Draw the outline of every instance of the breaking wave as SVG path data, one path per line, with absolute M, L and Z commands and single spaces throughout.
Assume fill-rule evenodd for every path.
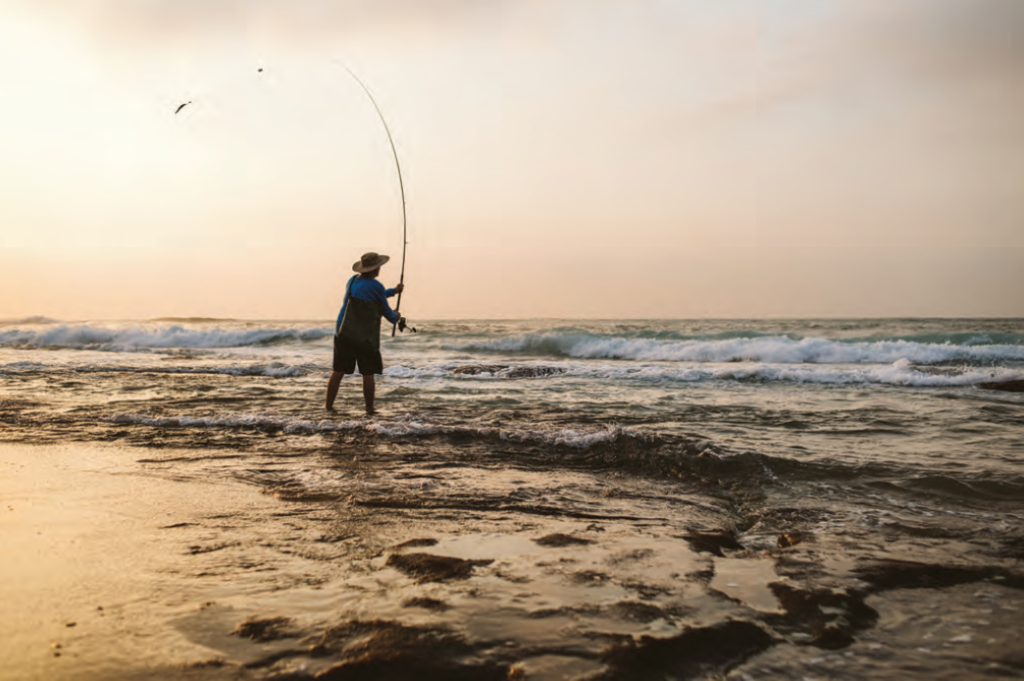
M 45 348 L 61 348 L 120 351 L 178 348 L 224 348 L 269 345 L 292 342 L 312 342 L 334 335 L 331 329 L 278 329 L 268 328 L 246 329 L 189 329 L 178 325 L 150 328 L 143 327 L 111 328 L 87 325 L 64 325 L 42 329 L 13 329 L 0 332 L 0 347 Z
M 741 361 L 792 364 L 830 364 L 891 363 L 904 359 L 917 364 L 937 364 L 953 362 L 984 364 L 1007 361 L 1024 361 L 1024 338 L 1009 334 L 997 334 L 1003 342 L 983 344 L 982 340 L 993 340 L 981 334 L 947 334 L 943 343 L 903 339 L 875 340 L 838 340 L 816 337 L 796 338 L 784 335 L 711 339 L 669 340 L 600 335 L 580 331 L 530 334 L 448 346 L 452 350 L 498 354 L 515 354 L 556 357 L 675 362 L 728 362 Z

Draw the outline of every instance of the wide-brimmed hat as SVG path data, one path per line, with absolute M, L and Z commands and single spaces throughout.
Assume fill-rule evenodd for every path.
M 361 256 L 361 259 L 353 264 L 352 268 L 354 272 L 360 273 L 364 273 L 372 271 L 378 268 L 390 260 L 390 256 L 378 254 L 374 252 L 367 252 Z

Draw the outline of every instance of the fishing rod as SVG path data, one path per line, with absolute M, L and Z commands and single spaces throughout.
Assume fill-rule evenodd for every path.
M 402 201 L 403 223 L 403 242 L 400 284 L 404 284 L 404 272 L 406 256 L 407 236 L 406 202 L 404 192 L 404 187 L 398 155 L 391 133 L 381 110 L 368 88 L 348 66 L 344 65 L 345 69 L 360 86 L 369 98 L 378 114 L 383 125 L 393 152 L 394 158 L 398 172 L 398 176 Z M 394 311 L 398 314 L 400 309 L 402 292 L 400 290 Z M 392 327 L 392 337 L 396 336 L 397 321 Z M 409 327 L 414 333 L 416 328 Z M 402 324 L 403 332 L 406 326 Z

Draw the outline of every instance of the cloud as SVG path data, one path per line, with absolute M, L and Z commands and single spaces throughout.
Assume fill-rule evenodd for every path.
M 1024 4 L 1016 0 L 905 0 L 883 3 L 842 0 L 835 5 L 840 11 L 820 22 L 796 24 L 759 53 L 759 105 L 764 108 L 796 98 L 814 96 L 846 87 L 871 88 L 875 86 L 957 88 L 982 84 L 1018 91 L 1015 104 L 1020 105 L 1019 90 L 1024 71 L 1024 43 L 1014 39 L 1024 28 Z M 771 13 L 770 5 L 766 3 L 763 11 Z
M 389 28 L 400 29 L 449 26 L 500 10 L 507 3 L 500 0 L 147 0 L 0 0 L 0 8 L 12 8 L 26 14 L 40 17 L 49 22 L 70 25 L 99 39 L 137 46 L 140 42 L 157 41 L 157 45 L 190 42 L 201 38 L 235 34 L 251 38 L 257 36 L 298 43 L 306 43 L 335 38 L 365 29 Z

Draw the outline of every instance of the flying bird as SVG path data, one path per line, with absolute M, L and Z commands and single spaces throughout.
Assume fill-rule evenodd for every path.
M 176 109 L 174 113 L 176 115 L 187 105 L 192 103 L 191 100 L 189 101 L 179 105 Z

